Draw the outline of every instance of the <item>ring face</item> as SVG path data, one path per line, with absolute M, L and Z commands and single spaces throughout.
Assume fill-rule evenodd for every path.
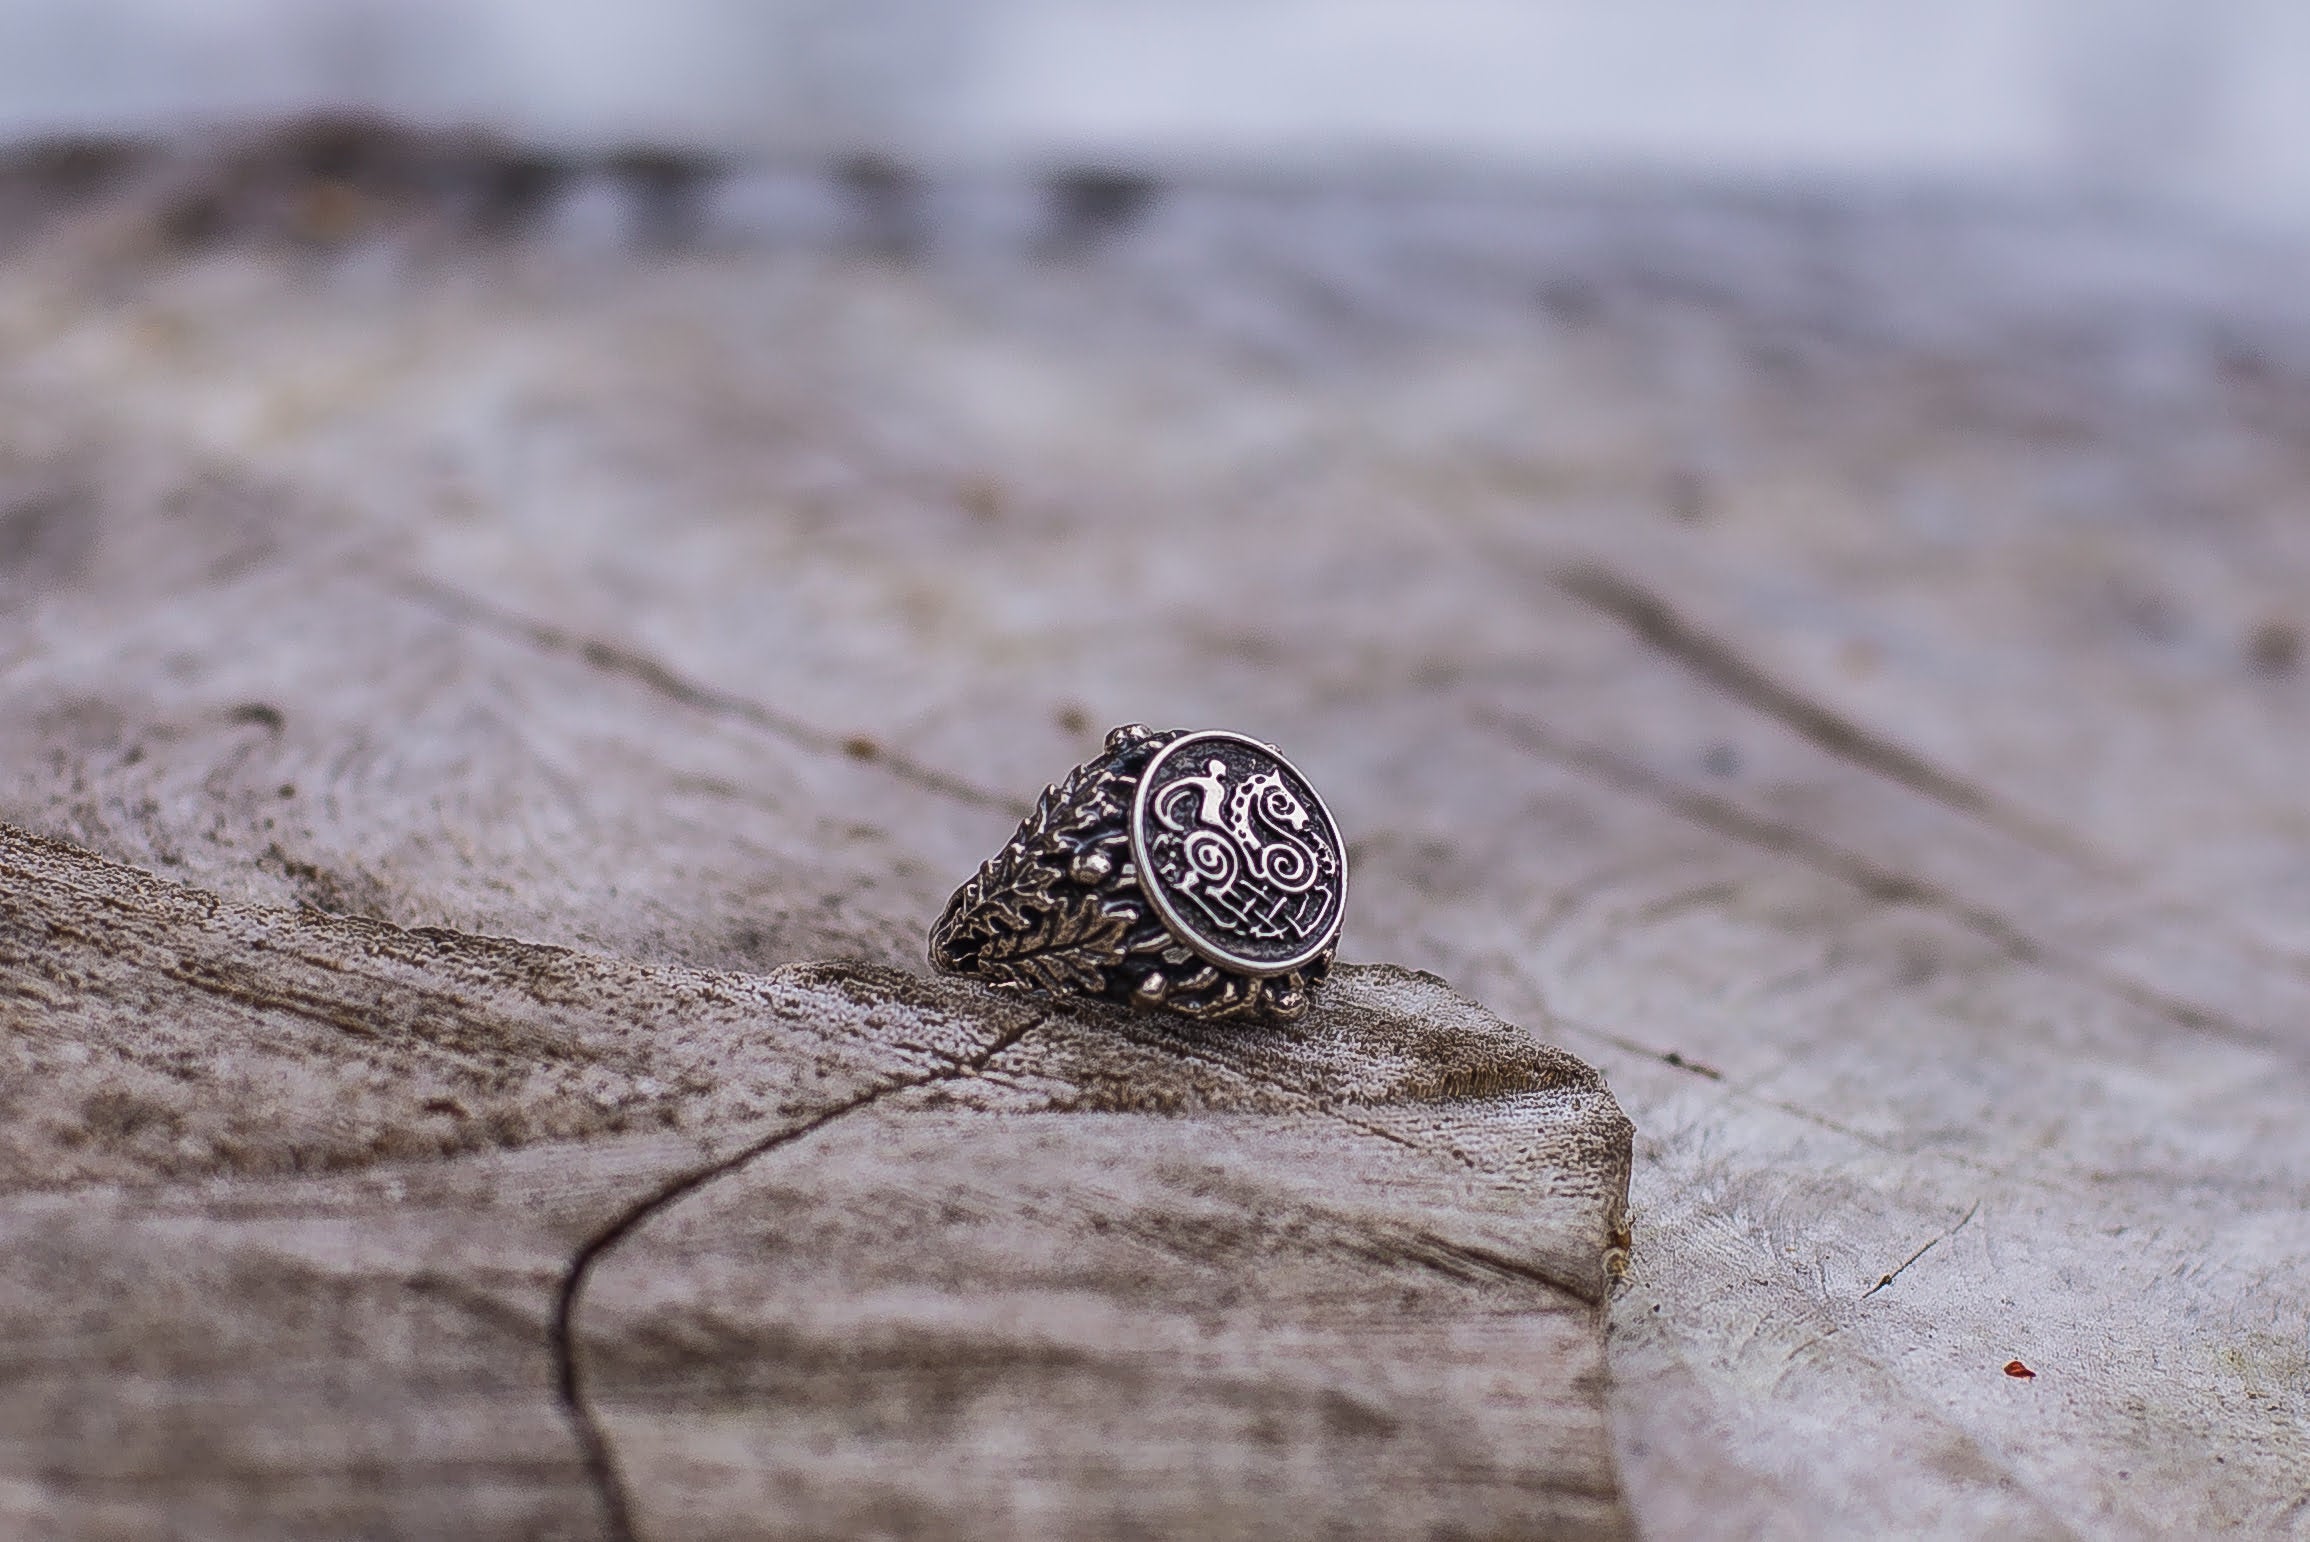
M 1345 915 L 1346 858 L 1335 824 L 1306 779 L 1274 749 L 1232 732 L 1187 733 L 1164 746 L 1140 776 L 1129 827 L 1139 886 L 1181 942 L 1215 965 L 1256 976 L 1282 975 L 1302 967 L 1335 944 Z
M 942 971 L 973 975 L 998 989 L 1090 997 L 1202 1019 L 1297 1020 L 1332 966 L 1346 900 L 1346 853 L 1333 819 L 1302 774 L 1271 747 L 1234 733 L 1155 731 L 1134 723 L 1111 731 L 1103 752 L 1048 787 L 1007 843 L 955 892 L 929 934 L 929 960 Z

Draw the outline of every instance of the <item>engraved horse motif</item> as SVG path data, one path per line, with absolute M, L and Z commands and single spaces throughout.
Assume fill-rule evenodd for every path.
M 1321 924 L 1332 896 L 1327 879 L 1338 869 L 1336 857 L 1322 840 L 1309 835 L 1314 819 L 1277 771 L 1261 771 L 1231 784 L 1232 767 L 1213 757 L 1201 775 L 1183 775 L 1165 784 L 1152 799 L 1153 851 L 1159 870 L 1179 898 L 1206 916 L 1218 936 L 1289 945 L 1306 941 Z

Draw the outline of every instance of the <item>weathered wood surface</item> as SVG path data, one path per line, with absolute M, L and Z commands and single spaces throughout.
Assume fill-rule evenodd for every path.
M 621 194 L 581 182 L 518 239 L 474 233 L 504 182 L 417 174 L 311 183 L 267 162 L 229 182 L 163 171 L 20 235 L 0 290 L 7 608 L 0 630 L 0 817 L 186 889 L 11 838 L 11 884 L 59 883 L 15 938 L 108 885 L 213 915 L 218 949 L 292 929 L 328 960 L 374 944 L 394 992 L 440 992 L 444 1030 L 298 1049 L 365 975 L 287 1004 L 201 1005 L 201 959 L 127 958 L 102 934 L 10 964 L 10 986 L 90 995 L 103 1022 L 247 1035 L 228 1085 L 180 1087 L 194 1064 L 11 1006 L 10 1223 L 55 1240 L 10 1250 L 20 1377 L 2 1500 L 32 1520 L 131 1532 L 177 1501 L 224 1527 L 372 1502 L 377 1526 L 594 1524 L 579 1445 L 554 1416 L 550 1306 L 576 1245 L 698 1162 L 772 1143 L 614 1247 L 588 1272 L 570 1364 L 646 1535 L 793 1526 L 1124 1527 L 1086 1496 L 1148 1495 L 1147 1523 L 1354 1519 L 1529 1530 L 1534 1512 L 1661 1535 L 2310 1533 L 2310 825 L 2304 822 L 2310 342 L 2284 263 L 2081 217 L 1631 199 L 1169 190 L 1129 229 L 1053 223 L 1026 192 L 748 176 L 650 205 L 647 233 L 693 245 L 634 251 Z M 916 970 L 923 924 L 1036 788 L 1122 720 L 1254 726 L 1311 770 L 1355 843 L 1348 955 L 1424 968 L 1601 1066 L 1638 1129 L 1630 1276 L 1608 1303 L 1614 1485 L 1589 1461 L 1579 1368 L 1610 1182 L 1559 1193 L 1421 1052 L 1375 1098 L 1370 1141 L 1340 1127 L 1320 1056 L 1199 1090 L 1195 1119 L 1042 1111 L 1202 1074 L 1189 1046 L 1086 1020 L 1045 1027 L 870 968 Z M 884 996 L 941 1028 L 825 1040 L 825 1084 L 791 1043 Z M 1415 1273 L 1424 1296 L 1390 1309 L 1394 1226 L 1494 1263 Z M 244 1314 L 287 1279 L 329 1281 L 333 1315 Z M 260 1432 L 196 1492 L 183 1453 L 225 1429 Z M 1190 1240 L 1085 1238 L 1089 1217 L 1159 1215 Z M 1448 998 L 1325 1030 L 1390 1045 Z M 522 972 L 543 957 L 604 994 L 538 1002 Z M 1259 1397 L 1169 1378 L 1251 1364 Z M 1063 1266 L 1105 1283 L 1039 1314 Z M 913 1078 L 789 1147 L 781 1133 Z M 691 1012 L 680 982 L 760 1005 Z M 310 1401 L 274 1403 L 269 1355 Z
M 1600 1308 L 1627 1178 L 1627 1127 L 1594 1072 L 1404 970 L 1355 968 L 1304 1033 L 1201 1033 L 1099 1009 L 1053 1010 L 866 966 L 791 966 L 761 976 L 694 970 L 325 914 L 242 907 L 0 829 L 0 948 L 11 1034 L 6 1270 L 15 1360 L 1 1433 L 14 1531 L 146 1535 L 588 1535 L 603 1528 L 660 1536 L 1322 1531 L 1397 1536 L 1433 1523 L 1609 1536 L 1622 1530 L 1602 1405 Z

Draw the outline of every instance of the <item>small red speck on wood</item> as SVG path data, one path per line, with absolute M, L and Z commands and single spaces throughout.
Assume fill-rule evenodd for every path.
M 2008 1362 L 2004 1367 L 2004 1372 L 2007 1376 L 2019 1379 L 2034 1379 L 2036 1373 L 2020 1360 L 2016 1359 Z

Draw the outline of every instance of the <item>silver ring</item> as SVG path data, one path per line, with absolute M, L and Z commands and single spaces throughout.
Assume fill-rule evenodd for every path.
M 1298 1019 L 1333 962 L 1347 893 L 1346 850 L 1331 815 L 1304 776 L 1271 745 L 1227 731 L 1154 731 L 1132 724 L 1111 731 L 1102 754 L 1048 788 L 1009 842 L 954 894 L 930 935 L 930 962 L 942 971 L 973 975 L 998 988 L 1089 996 L 1204 1018 Z

